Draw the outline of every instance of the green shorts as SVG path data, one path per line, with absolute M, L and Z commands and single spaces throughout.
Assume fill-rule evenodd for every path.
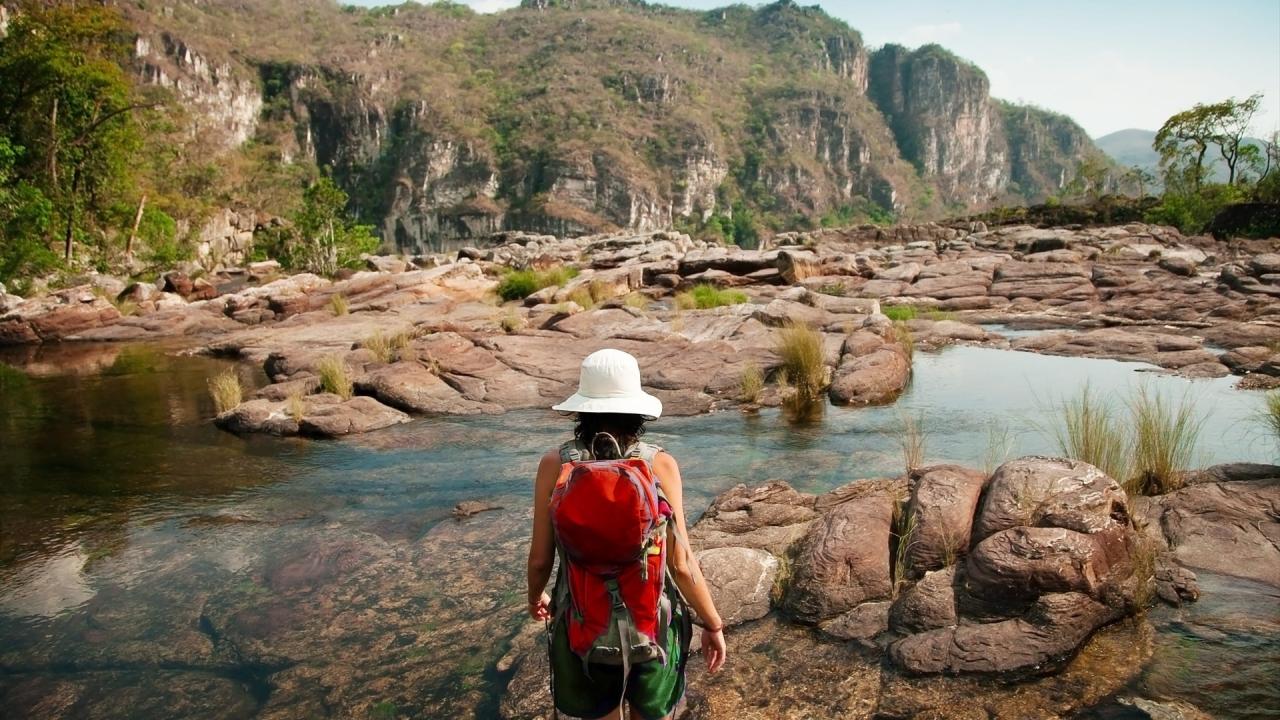
M 572 716 L 592 720 L 606 716 L 621 704 L 623 688 L 622 667 L 614 665 L 588 664 L 585 668 L 580 657 L 569 648 L 566 627 L 561 623 L 554 626 L 550 650 L 553 671 L 552 686 L 557 710 Z M 658 720 L 671 714 L 683 697 L 685 689 L 685 669 L 692 626 L 686 609 L 677 611 L 668 631 L 669 656 L 666 661 L 649 661 L 632 666 L 625 688 L 626 698 L 635 713 L 643 720 Z

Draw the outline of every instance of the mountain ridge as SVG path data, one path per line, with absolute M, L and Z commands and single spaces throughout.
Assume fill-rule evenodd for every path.
M 120 4 L 139 33 L 134 52 L 141 78 L 170 88 L 188 104 L 203 142 L 225 153 L 251 147 L 286 164 L 305 161 L 328 167 L 351 194 L 353 211 L 377 224 L 386 242 L 407 250 L 508 228 L 571 234 L 617 228 L 730 228 L 733 238 L 820 222 L 823 218 L 930 217 L 989 204 L 1042 199 L 1066 187 L 1080 161 L 1099 152 L 1080 127 L 1063 116 L 991 99 L 985 73 L 938 46 L 866 48 L 858 31 L 819 10 L 785 1 L 754 8 L 738 5 L 699 13 L 637 2 L 527 0 L 521 7 L 485 16 L 449 3 L 366 9 L 342 7 L 325 0 L 241 0 L 213 5 L 179 1 L 162 9 L 140 0 Z

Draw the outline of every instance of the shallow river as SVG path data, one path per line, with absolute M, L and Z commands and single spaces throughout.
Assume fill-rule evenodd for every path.
M 27 371 L 0 364 L 0 704 L 6 716 L 139 717 L 308 717 L 343 714 L 333 708 L 362 708 L 372 717 L 496 715 L 496 695 L 506 679 L 492 668 L 523 621 L 523 553 L 530 481 L 538 455 L 565 435 L 570 423 L 552 412 L 523 412 L 494 417 L 424 420 L 337 443 L 231 436 L 212 428 L 205 379 L 225 364 L 208 358 L 175 358 L 144 347 L 81 348 L 7 359 Z M 1148 372 L 1143 365 L 962 347 L 916 357 L 912 387 L 893 408 L 827 410 L 821 420 L 797 426 L 773 411 L 665 419 L 652 425 L 649 438 L 680 458 L 694 514 L 728 486 L 782 477 L 804 491 L 820 492 L 856 478 L 898 474 L 903 462 L 897 439 L 904 415 L 923 423 L 927 459 L 990 467 L 1007 457 L 1055 450 L 1045 431 L 1055 403 L 1087 384 L 1104 396 L 1122 400 L 1139 384 L 1174 398 L 1190 398 L 1206 417 L 1199 462 L 1274 461 L 1278 450 L 1256 419 L 1263 397 L 1230 389 L 1234 379 L 1189 381 Z M 1186 699 L 1221 717 L 1263 717 L 1280 715 L 1280 600 L 1274 591 L 1223 578 L 1204 578 L 1205 600 L 1183 611 L 1155 610 L 1156 653 L 1131 690 L 1148 696 Z M 448 518 L 455 502 L 488 499 L 505 508 L 461 523 Z M 1099 715 L 1123 717 L 1118 706 Z

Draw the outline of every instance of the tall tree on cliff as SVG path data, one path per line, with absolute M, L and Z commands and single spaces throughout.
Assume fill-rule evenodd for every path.
M 10 182 L 27 182 L 52 202 L 54 217 L 44 230 L 48 242 L 54 232 L 62 232 L 64 259 L 71 260 L 76 237 L 82 236 L 90 223 L 102 223 L 112 202 L 131 176 L 130 155 L 137 149 L 141 137 L 132 113 L 150 104 L 139 100 L 124 69 L 131 47 L 131 35 L 118 10 L 98 3 L 47 3 L 30 0 L 21 4 L 4 37 L 0 38 L 0 134 L 16 152 Z

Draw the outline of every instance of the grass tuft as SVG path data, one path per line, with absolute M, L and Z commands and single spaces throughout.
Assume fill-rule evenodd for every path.
M 913 416 L 904 411 L 900 415 L 900 431 L 898 437 L 898 443 L 903 456 L 904 468 L 908 474 L 923 466 L 926 448 L 926 435 L 922 416 Z
M 1274 437 L 1277 443 L 1280 444 L 1280 390 L 1270 391 L 1265 397 L 1263 407 L 1260 414 L 1260 419 L 1265 427 Z
M 760 368 L 755 363 L 750 363 L 744 368 L 740 381 L 740 395 L 742 402 L 752 405 L 758 404 L 764 385 L 764 376 Z
M 909 362 L 913 361 L 915 345 L 914 337 L 904 321 L 895 321 L 893 327 L 894 340 L 898 343 Z
M 882 307 L 881 312 L 890 319 L 896 322 L 905 322 L 917 319 L 925 319 L 935 321 L 954 319 L 954 314 L 944 311 L 932 306 L 899 305 Z
M 340 356 L 330 355 L 320 359 L 316 367 L 317 373 L 320 378 L 322 391 L 340 396 L 344 399 L 350 399 L 353 394 L 353 383 L 344 360 Z
M 1065 400 L 1058 409 L 1057 423 L 1052 426 L 1050 432 L 1061 454 L 1092 464 L 1125 486 L 1127 491 L 1135 492 L 1136 488 L 1129 487 L 1130 471 L 1130 444 L 1112 406 L 1100 397 L 1086 384 L 1076 397 Z
M 1010 426 L 1004 422 L 992 421 L 987 428 L 987 442 L 984 450 L 983 461 L 984 472 L 988 475 L 992 474 L 996 468 L 1003 464 L 1013 454 L 1015 443 Z
M 508 311 L 499 319 L 499 325 L 504 332 L 509 334 L 520 330 L 524 325 L 524 320 L 514 311 Z
M 1179 473 L 1189 467 L 1195 456 L 1198 440 L 1204 424 L 1204 417 L 1198 414 L 1190 397 L 1185 396 L 1175 404 L 1146 386 L 1140 386 L 1129 402 L 1132 417 L 1134 469 L 1131 483 L 1141 494 L 1163 494 L 1178 489 L 1182 485 Z
M 228 369 L 208 380 L 208 389 L 215 406 L 216 413 L 221 414 L 236 407 L 241 403 L 243 393 L 241 383 L 238 375 L 234 369 Z
M 296 424 L 301 421 L 305 413 L 305 407 L 301 391 L 295 390 L 289 394 L 286 400 L 286 411 Z
M 743 291 L 728 289 L 721 289 L 709 284 L 703 283 L 696 286 L 689 291 L 677 294 L 675 300 L 677 307 L 681 309 L 707 309 L 746 303 L 749 298 Z
M 539 290 L 553 286 L 563 286 L 579 274 L 578 268 L 556 266 L 543 270 L 508 270 L 501 279 L 497 287 L 497 293 L 504 301 L 519 300 Z
M 334 316 L 346 316 L 349 312 L 349 303 L 343 294 L 339 293 L 332 296 L 330 302 L 330 308 Z
M 796 402 L 802 405 L 817 402 L 826 388 L 829 381 L 822 336 L 819 332 L 805 325 L 792 324 L 781 329 L 778 333 L 774 350 L 782 359 L 781 367 L 787 382 L 790 386 Z

